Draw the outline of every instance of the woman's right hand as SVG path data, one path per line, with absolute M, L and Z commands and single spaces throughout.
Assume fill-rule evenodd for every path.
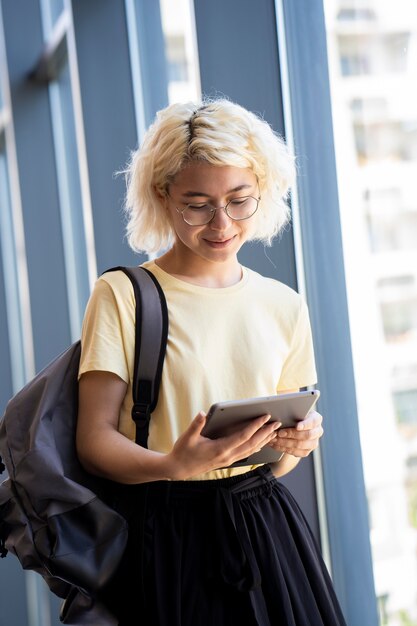
M 232 433 L 216 439 L 205 438 L 201 433 L 206 423 L 206 415 L 201 411 L 194 419 L 184 433 L 179 437 L 170 453 L 166 455 L 164 461 L 167 465 L 167 474 L 174 480 L 183 480 L 216 469 L 229 466 L 240 459 L 246 458 L 274 440 L 276 436 L 276 431 L 281 424 L 277 422 L 269 422 L 271 415 L 264 415 L 254 419 Z

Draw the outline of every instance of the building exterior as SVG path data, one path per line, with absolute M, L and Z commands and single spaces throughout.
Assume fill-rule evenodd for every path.
M 371 536 L 376 590 L 380 606 L 382 623 L 395 625 L 417 623 L 417 526 L 416 522 L 417 376 L 417 205 L 416 182 L 417 160 L 417 8 L 414 2 L 404 0 L 394 3 L 382 0 L 356 2 L 328 0 L 326 6 L 329 60 L 345 258 L 363 458 L 371 524 Z

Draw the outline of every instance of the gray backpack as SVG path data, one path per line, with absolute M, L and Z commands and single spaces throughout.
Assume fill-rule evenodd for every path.
M 52 362 L 10 400 L 0 424 L 0 450 L 4 463 L 0 462 L 0 472 L 6 468 L 9 477 L 0 485 L 0 556 L 6 556 L 7 550 L 16 555 L 24 569 L 34 570 L 43 577 L 53 593 L 65 599 L 60 616 L 62 622 L 69 624 L 91 624 L 105 626 L 118 623 L 97 599 L 101 589 L 106 586 L 119 565 L 127 542 L 128 528 L 124 517 L 110 506 L 116 485 L 87 473 L 78 461 L 75 446 L 75 436 L 78 402 L 78 371 L 81 342 L 77 342 Z M 132 281 L 136 300 L 136 333 L 132 417 L 136 424 L 136 442 L 146 448 L 150 416 L 156 405 L 167 341 L 168 319 L 165 297 L 155 277 L 143 267 L 130 268 L 114 268 L 108 271 L 122 270 Z

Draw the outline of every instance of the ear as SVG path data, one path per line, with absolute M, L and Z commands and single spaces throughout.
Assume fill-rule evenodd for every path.
M 165 214 L 167 218 L 171 221 L 171 214 L 169 210 L 169 197 L 167 193 L 168 192 L 162 192 L 155 186 L 153 186 L 153 191 L 158 202 L 161 208 L 160 210 L 164 211 Z
M 168 196 L 166 192 L 161 192 L 154 184 L 153 189 L 153 191 L 155 195 L 161 204 L 167 211 L 168 207 Z
M 157 185 L 153 185 L 152 188 L 152 189 L 154 193 L 158 198 L 158 199 L 162 201 L 165 197 L 165 195 L 155 186 Z

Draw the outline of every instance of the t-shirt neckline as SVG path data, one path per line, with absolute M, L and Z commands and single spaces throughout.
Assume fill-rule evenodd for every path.
M 249 274 L 247 268 L 241 265 L 242 273 L 241 279 L 236 283 L 227 287 L 208 287 L 194 284 L 176 277 L 165 271 L 153 260 L 151 260 L 143 264 L 147 269 L 154 273 L 157 278 L 160 278 L 164 285 L 176 287 L 184 291 L 205 294 L 229 294 L 240 290 L 245 286 L 248 281 Z

